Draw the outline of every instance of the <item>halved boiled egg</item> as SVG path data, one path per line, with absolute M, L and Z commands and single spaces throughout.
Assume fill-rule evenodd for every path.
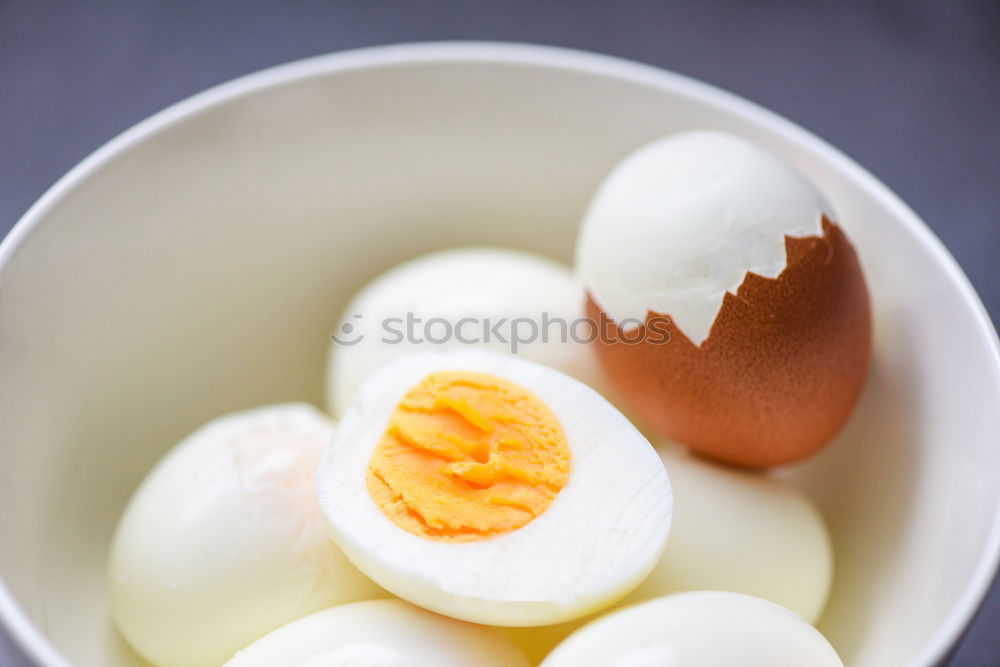
M 640 148 L 618 165 L 600 186 L 584 219 L 577 247 L 577 267 L 588 295 L 587 314 L 602 323 L 603 334 L 594 348 L 613 385 L 634 412 L 656 430 L 704 456 L 745 467 L 767 467 L 798 460 L 820 449 L 839 431 L 853 409 L 867 372 L 871 342 L 869 298 L 858 256 L 823 196 L 800 172 L 780 158 L 739 137 L 716 131 L 696 131 L 670 136 Z
M 221 664 L 243 647 L 269 631 L 302 616 L 334 605 L 386 595 L 357 570 L 330 540 L 328 528 L 314 497 L 312 473 L 332 432 L 332 423 L 315 409 L 301 403 L 258 408 L 215 419 L 183 440 L 153 469 L 130 500 L 112 542 L 109 573 L 112 609 L 117 625 L 133 648 L 157 667 L 196 667 Z
M 776 604 L 744 594 L 712 591 L 701 591 L 665 596 L 611 613 L 579 629 L 557 647 L 542 663 L 542 667 L 717 667 L 735 665 L 742 667 L 844 667 L 837 653 L 821 633 L 799 616 Z
M 584 616 L 624 596 L 646 576 L 663 551 L 671 518 L 671 490 L 664 467 L 650 444 L 619 411 L 589 387 L 554 370 L 510 356 L 475 351 L 407 356 L 380 369 L 364 384 L 344 416 L 316 471 L 317 498 L 331 525 L 334 539 L 356 566 L 388 590 L 420 606 L 464 620 L 495 625 L 542 625 Z
M 494 630 L 441 616 L 398 600 L 372 600 L 338 606 L 301 618 L 270 633 L 236 654 L 224 667 L 396 667 L 527 667 L 528 661 L 517 646 Z

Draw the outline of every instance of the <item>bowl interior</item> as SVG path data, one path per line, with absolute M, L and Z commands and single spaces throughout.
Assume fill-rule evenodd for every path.
M 737 132 L 771 147 L 801 167 L 823 188 L 860 252 L 874 300 L 877 328 L 873 370 L 857 412 L 838 441 L 810 463 L 785 473 L 817 498 L 829 521 L 836 547 L 836 583 L 822 628 L 849 664 L 863 666 L 921 664 L 957 634 L 991 570 L 1000 479 L 1000 400 L 994 333 L 960 272 L 909 211 L 870 177 L 817 140 L 751 105 L 672 75 L 597 57 L 521 47 L 404 47 L 317 59 L 253 77 L 184 103 L 119 140 L 28 215 L 32 225 L 9 239 L 0 273 L 0 490 L 0 573 L 15 600 L 51 644 L 75 665 L 129 665 L 136 661 L 111 628 L 105 594 L 105 558 L 111 532 L 127 498 L 152 464 L 180 437 L 216 414 L 269 402 L 303 400 L 319 403 L 327 341 L 340 309 L 356 288 L 395 262 L 433 249 L 464 244 L 510 245 L 570 261 L 579 219 L 596 184 L 616 160 L 643 142 L 681 129 L 711 127 Z

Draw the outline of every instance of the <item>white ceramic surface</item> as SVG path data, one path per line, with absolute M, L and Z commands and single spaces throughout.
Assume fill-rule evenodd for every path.
M 976 296 L 948 253 L 909 209 L 869 174 L 819 139 L 752 104 L 693 81 L 652 68 L 598 56 L 537 47 L 488 44 L 433 44 L 375 49 L 317 58 L 256 74 L 182 102 L 123 134 L 76 167 L 34 206 L 0 247 L 0 576 L 0 616 L 30 654 L 44 665 L 133 665 L 135 660 L 109 624 L 105 578 L 107 547 L 116 519 L 137 482 L 169 445 L 213 416 L 263 403 L 302 400 L 319 403 L 328 335 L 351 292 L 396 261 L 447 245 L 500 243 L 570 260 L 579 219 L 595 185 L 618 159 L 650 138 L 702 126 L 739 133 L 776 151 L 803 169 L 824 191 L 859 250 L 875 300 L 876 340 L 873 369 L 860 406 L 843 434 L 824 454 L 789 473 L 822 505 L 834 539 L 838 572 L 822 628 L 850 666 L 929 665 L 943 654 L 968 622 L 997 564 L 1000 481 L 1000 370 L 996 334 Z

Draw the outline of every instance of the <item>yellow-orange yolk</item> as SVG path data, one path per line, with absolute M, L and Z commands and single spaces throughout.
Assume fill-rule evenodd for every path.
M 514 383 L 489 374 L 464 371 L 433 372 L 409 390 L 394 411 L 370 461 L 366 481 L 368 492 L 387 517 L 408 532 L 431 539 L 447 541 L 475 541 L 518 529 L 544 512 L 568 480 L 570 461 L 568 442 L 556 417 L 540 399 Z

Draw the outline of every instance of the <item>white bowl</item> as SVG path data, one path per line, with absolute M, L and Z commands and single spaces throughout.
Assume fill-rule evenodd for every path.
M 827 193 L 861 255 L 874 298 L 876 339 L 873 369 L 860 405 L 844 433 L 826 452 L 789 474 L 808 488 L 828 516 L 836 547 L 837 580 L 822 628 L 850 666 L 929 665 L 944 654 L 969 621 L 993 575 L 1000 545 L 1000 359 L 995 331 L 967 280 L 928 228 L 882 184 L 842 154 L 800 128 L 746 101 L 672 73 L 605 57 L 548 48 L 492 44 L 429 44 L 372 49 L 311 59 L 246 77 L 184 101 L 122 134 L 71 171 L 30 210 L 0 247 L 0 490 L 0 616 L 28 653 L 44 665 L 128 665 L 136 661 L 111 627 L 106 600 L 105 559 L 111 531 L 130 492 L 158 457 L 185 433 L 217 414 L 268 402 L 320 399 L 324 354 L 340 307 L 360 284 L 401 259 L 444 246 L 477 243 L 510 245 L 570 260 L 579 218 L 595 186 L 612 164 L 636 146 L 665 133 L 704 126 L 730 130 L 767 145 L 804 169 Z

